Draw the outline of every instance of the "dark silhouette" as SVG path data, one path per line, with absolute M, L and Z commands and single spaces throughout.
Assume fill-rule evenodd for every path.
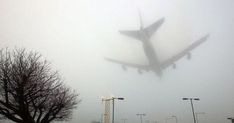
M 144 27 L 143 23 L 140 12 L 139 14 L 140 22 L 140 28 L 137 30 L 132 30 L 118 31 L 122 34 L 133 38 L 141 42 L 142 44 L 145 55 L 148 60 L 148 63 L 146 64 L 137 64 L 118 60 L 110 58 L 105 58 L 106 60 L 122 65 L 123 70 L 127 70 L 127 67 L 130 67 L 138 69 L 138 73 L 141 74 L 145 71 L 147 72 L 149 71 L 153 71 L 157 76 L 162 77 L 163 73 L 163 69 L 165 69 L 170 66 L 172 66 L 175 70 L 176 66 L 175 62 L 182 58 L 182 57 L 187 56 L 187 59 L 191 59 L 191 54 L 190 52 L 195 48 L 207 40 L 209 36 L 209 33 L 198 40 L 194 42 L 180 52 L 165 60 L 166 61 L 162 61 L 158 58 L 158 54 L 155 49 L 153 45 L 151 39 L 150 41 L 151 36 L 155 33 L 164 22 L 164 20 L 166 19 L 162 18 L 150 25 L 146 27 Z
M 231 120 L 232 123 L 234 123 L 234 118 L 232 117 L 233 118 L 228 118 L 226 119 Z
M 16 49 L 12 51 L 5 49 L 0 51 L 0 116 L 15 122 L 20 123 L 48 123 L 52 121 L 60 121 L 69 120 L 71 117 L 72 111 L 81 100 L 77 99 L 78 95 L 68 87 L 64 86 L 63 82 L 60 76 L 57 71 L 52 71 L 50 65 L 47 61 L 42 59 L 41 55 L 36 52 L 28 52 L 24 49 Z

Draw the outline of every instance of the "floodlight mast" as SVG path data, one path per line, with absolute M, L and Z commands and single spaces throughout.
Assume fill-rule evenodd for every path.
M 165 123 L 167 123 L 168 120 L 172 119 L 172 117 L 168 117 L 165 119 Z
M 124 100 L 124 98 L 122 97 L 112 97 L 110 98 L 103 98 L 102 101 L 111 101 L 112 99 L 112 123 L 114 123 L 114 101 L 115 99 L 120 100 Z
M 181 98 L 184 100 L 190 100 L 191 105 L 192 109 L 193 116 L 194 122 L 195 123 L 197 123 L 196 120 L 194 111 L 193 100 L 199 101 L 201 99 L 197 98 Z
M 125 123 L 127 119 L 125 118 L 121 120 L 123 120 L 123 123 Z
M 142 123 L 142 116 L 146 116 L 146 114 L 144 113 L 139 113 L 135 115 L 140 116 L 140 119 L 141 123 Z
M 110 101 L 111 99 L 112 101 L 112 109 L 113 107 L 112 112 L 112 123 L 114 123 L 114 101 L 115 99 L 120 100 L 124 100 L 124 98 L 122 97 L 111 97 Z
M 230 117 L 226 119 L 231 120 L 232 123 L 234 123 L 234 117 Z
M 173 115 L 171 117 L 175 118 L 176 123 L 178 123 L 178 119 L 177 116 Z

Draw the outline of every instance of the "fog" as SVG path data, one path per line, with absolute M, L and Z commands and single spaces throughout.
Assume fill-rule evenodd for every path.
M 166 118 L 173 115 L 177 116 L 179 123 L 186 123 L 193 122 L 190 101 L 183 101 L 182 97 L 198 97 L 201 101 L 194 101 L 195 112 L 205 112 L 205 115 L 199 115 L 199 123 L 230 123 L 227 117 L 234 117 L 234 100 L 233 96 L 234 78 L 234 34 L 234 17 L 233 13 L 234 9 L 234 0 L 198 0 L 194 1 L 182 0 L 68 0 L 0 0 L 0 48 L 6 48 L 23 47 L 40 53 L 52 64 L 54 69 L 58 70 L 62 74 L 66 84 L 74 89 L 79 93 L 82 100 L 77 109 L 75 109 L 71 121 L 65 123 L 89 123 L 92 121 L 100 121 L 104 106 L 101 100 L 102 95 L 108 97 L 113 96 L 126 98 L 122 101 L 120 100 L 115 102 L 115 119 L 116 123 L 121 123 L 123 118 L 127 119 L 126 123 L 140 123 L 140 119 L 135 114 L 145 112 L 146 116 L 142 118 L 144 123 L 148 120 L 160 123 L 164 123 Z M 176 62 L 178 68 L 174 69 L 169 67 L 163 71 L 163 75 L 161 79 L 152 72 L 143 72 L 143 74 L 138 74 L 137 69 L 130 68 L 126 71 L 122 70 L 121 65 L 110 63 L 103 58 L 108 57 L 139 64 L 145 64 L 147 61 L 142 48 L 141 42 L 131 38 L 119 34 L 118 30 L 132 30 L 139 29 L 139 23 L 138 10 L 140 10 L 142 15 L 143 21 L 146 27 L 164 16 L 165 22 L 153 36 L 151 40 L 160 59 L 164 60 L 181 51 L 194 41 L 209 33 L 210 35 L 209 39 L 191 52 L 192 58 L 189 60 L 182 58 Z M 175 122 L 173 119 L 166 122 L 171 123 Z

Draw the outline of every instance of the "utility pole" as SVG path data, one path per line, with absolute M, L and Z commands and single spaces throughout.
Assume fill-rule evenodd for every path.
M 102 98 L 102 101 L 110 102 L 112 99 L 112 123 L 114 123 L 114 101 L 115 99 L 120 100 L 124 100 L 124 98 L 120 97 L 112 97 L 110 98 Z M 109 121 L 107 122 L 109 123 Z
M 194 123 L 198 123 L 196 121 L 196 119 L 194 111 L 193 100 L 197 100 L 195 101 L 201 100 L 198 98 L 181 98 L 184 100 L 190 100 L 191 105 L 192 109 L 193 116 L 194 122 Z
M 146 114 L 142 113 L 144 114 L 137 114 L 135 115 L 140 116 L 140 120 L 141 122 L 139 123 L 142 123 L 142 116 L 146 116 Z
M 123 123 L 126 123 L 124 122 L 128 119 L 122 119 L 123 121 Z
M 176 123 L 178 123 L 178 119 L 177 116 L 173 115 L 171 117 L 175 118 Z
M 234 117 L 230 118 L 226 118 L 229 120 L 231 120 L 232 123 L 234 123 Z
M 110 123 L 110 99 L 108 98 L 103 97 L 102 99 L 102 103 L 103 101 L 105 106 L 104 107 L 104 114 L 103 115 L 104 119 L 104 123 Z

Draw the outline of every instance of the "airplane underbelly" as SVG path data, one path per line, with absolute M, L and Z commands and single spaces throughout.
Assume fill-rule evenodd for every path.
M 142 47 L 144 47 L 144 51 L 147 58 L 149 62 L 149 64 L 155 66 L 156 65 L 157 66 L 158 65 L 158 61 L 157 56 L 152 47 L 153 46 L 146 45 L 146 44 Z

